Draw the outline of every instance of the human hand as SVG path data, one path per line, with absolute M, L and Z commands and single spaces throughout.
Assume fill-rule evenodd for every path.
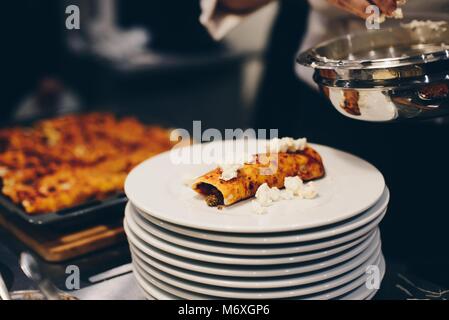
M 380 8 L 380 13 L 389 16 L 393 15 L 398 6 L 398 2 L 404 2 L 400 0 L 338 0 L 328 0 L 328 2 L 337 7 L 360 17 L 365 19 L 369 17 L 372 13 L 370 12 L 366 13 L 366 8 L 371 5 L 375 5 Z

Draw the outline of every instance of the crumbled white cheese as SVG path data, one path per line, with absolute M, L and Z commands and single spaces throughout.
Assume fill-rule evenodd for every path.
M 374 22 L 376 22 L 380 24 L 384 22 L 385 22 L 386 18 L 386 15 L 382 13 L 383 14 L 378 15 L 380 16 L 375 17 Z
M 287 177 L 284 179 L 284 183 L 285 189 L 292 192 L 293 194 L 294 195 L 299 196 L 301 195 L 301 191 L 303 187 L 303 183 L 302 179 L 297 176 L 293 176 L 295 177 Z
M 269 206 L 273 201 L 271 197 L 271 189 L 266 182 L 257 189 L 255 196 L 259 204 L 263 206 Z
M 396 19 L 403 19 L 404 17 L 403 11 L 402 8 L 398 8 L 396 9 L 392 12 L 391 17 L 392 17 Z
M 220 179 L 226 181 L 232 180 L 238 176 L 238 170 L 242 168 L 245 164 L 249 164 L 254 163 L 255 159 L 256 158 L 252 155 L 245 154 L 238 156 L 235 160 L 227 162 L 218 163 L 218 166 L 222 172 Z
M 305 149 L 307 145 L 307 139 L 305 138 L 294 139 L 289 137 L 285 137 L 280 139 L 278 138 L 271 139 L 267 144 L 267 152 L 269 153 L 292 152 L 301 151 Z
M 397 7 L 390 15 L 386 16 L 389 18 L 402 19 L 404 18 L 403 10 L 399 7 L 405 5 L 407 1 L 405 0 L 399 0 L 397 1 L 396 2 Z M 385 20 L 385 16 L 384 14 L 380 15 L 383 16 L 383 20 Z M 383 21 L 379 22 L 382 23 Z
M 317 197 L 318 193 L 316 186 L 313 182 L 308 182 L 310 183 L 305 184 L 301 192 L 302 197 L 305 199 L 313 199 Z
M 261 205 L 258 201 L 254 200 L 251 202 L 252 208 L 252 209 L 255 213 L 260 214 L 266 213 L 266 208 Z
M 414 20 L 409 23 L 407 23 L 401 24 L 402 27 L 407 28 L 414 30 L 420 27 L 427 27 L 431 29 L 433 31 L 439 31 L 443 32 L 447 30 L 447 22 L 445 21 L 433 21 L 429 20 L 425 21 L 418 20 Z
M 272 201 L 277 201 L 281 199 L 281 191 L 276 187 L 272 187 L 274 188 L 270 188 L 270 197 Z
M 289 190 L 283 189 L 281 192 L 281 198 L 284 200 L 290 200 L 294 198 L 294 196 L 293 192 Z
M 293 144 L 292 147 L 289 148 L 289 151 L 303 151 L 307 146 L 307 138 L 300 138 L 292 141 Z
M 267 183 L 262 184 L 257 190 L 255 195 L 256 199 L 252 201 L 252 208 L 254 212 L 260 214 L 265 212 L 265 208 L 273 204 L 273 202 L 284 200 L 292 200 L 295 196 L 302 199 L 312 199 L 317 197 L 318 193 L 315 184 L 311 182 L 304 184 L 300 177 L 296 176 L 294 177 L 285 177 L 284 182 L 285 189 L 280 190 L 276 187 L 270 188 Z
M 237 177 L 238 175 L 238 170 L 242 168 L 243 166 L 244 165 L 240 163 L 234 164 L 225 163 L 227 164 L 220 164 L 219 166 L 222 172 L 220 178 L 221 180 L 228 181 L 233 179 Z

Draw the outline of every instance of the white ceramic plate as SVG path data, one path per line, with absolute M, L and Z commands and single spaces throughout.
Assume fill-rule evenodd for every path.
M 348 284 L 337 289 L 330 290 L 326 295 L 320 294 L 301 298 L 299 299 L 320 300 L 328 299 L 349 300 L 370 300 L 374 297 L 378 290 L 372 289 L 368 289 L 365 285 L 366 275 L 362 275 L 359 279 L 353 281 Z M 157 280 L 148 275 L 143 276 L 136 270 L 133 271 L 140 287 L 151 297 L 150 292 L 157 300 L 178 300 L 181 298 L 177 296 L 160 289 L 151 283 L 158 282 Z M 185 299 L 220 299 L 217 297 L 208 296 L 202 295 L 197 295 L 184 290 L 173 288 L 169 290 L 174 291 L 181 292 L 181 296 L 185 296 Z M 381 274 L 381 281 L 385 274 L 385 261 L 383 257 L 381 257 L 379 267 Z M 167 288 L 171 286 L 159 282 L 160 286 Z M 339 292 L 345 292 L 345 294 L 338 296 Z M 358 289 L 353 290 L 354 287 Z
M 192 268 L 187 269 L 174 266 L 150 257 L 134 245 L 130 244 L 131 251 L 141 260 L 154 267 L 169 274 L 190 280 L 206 284 L 228 287 L 252 287 L 256 288 L 263 287 L 271 287 L 282 286 L 289 281 L 289 277 L 297 276 L 299 274 L 309 273 L 328 268 L 347 261 L 358 255 L 363 251 L 375 248 L 380 241 L 378 230 L 373 233 L 360 244 L 342 254 L 332 256 L 328 259 L 322 259 L 308 263 L 301 263 L 283 273 L 284 277 L 279 280 L 278 276 L 251 277 L 233 276 L 223 276 L 212 270 L 208 273 L 192 271 Z M 244 271 L 248 273 L 249 269 Z
M 159 300 L 175 300 L 179 299 L 179 298 L 175 296 L 161 290 L 157 287 L 153 285 L 149 282 L 143 277 L 135 266 L 133 266 L 133 273 L 136 279 L 136 281 L 138 285 L 142 290 L 144 294 L 144 295 L 147 299 L 151 300 L 151 299 L 147 297 L 154 297 L 154 299 Z
M 378 290 L 372 290 L 374 291 L 370 293 L 364 300 L 372 300 L 375 296 L 376 295 Z M 363 300 L 361 299 L 345 299 L 348 300 Z
M 245 299 L 283 299 L 287 298 L 302 299 L 329 299 L 340 296 L 360 286 L 366 279 L 366 268 L 371 265 L 379 265 L 381 258 L 380 248 L 366 262 L 354 269 L 338 277 L 317 284 L 288 288 L 272 290 L 263 289 L 259 290 L 231 289 L 201 285 L 160 273 L 150 267 L 145 266 L 141 266 L 139 260 L 136 260 L 135 267 L 139 274 L 145 278 L 150 283 L 162 290 L 168 292 L 173 295 L 185 299 L 212 299 L 216 298 Z M 344 288 L 349 286 L 349 289 Z
M 362 286 L 366 289 L 365 290 L 372 291 L 366 288 L 366 282 L 369 276 L 366 272 L 366 267 L 364 271 L 358 278 L 352 280 L 346 284 L 338 288 L 322 293 L 307 297 L 299 298 L 306 300 L 328 300 L 332 299 L 345 300 L 353 299 L 351 300 L 360 300 L 364 297 L 356 298 L 345 298 L 341 295 L 345 295 L 349 292 L 353 291 L 353 290 Z M 376 265 L 379 267 L 380 275 L 380 280 L 382 280 L 384 276 L 385 272 L 385 261 L 383 256 L 381 252 L 379 260 L 372 265 Z
M 322 228 L 286 233 L 252 234 L 223 233 L 187 228 L 159 220 L 144 212 L 139 210 L 128 203 L 127 210 L 131 211 L 135 211 L 143 218 L 149 221 L 149 223 L 177 234 L 165 233 L 165 238 L 158 236 L 170 242 L 182 245 L 181 242 L 190 247 L 205 251 L 209 251 L 207 244 L 210 243 L 213 248 L 217 248 L 218 244 L 208 242 L 208 241 L 229 243 L 234 244 L 242 244 L 236 248 L 235 245 L 226 245 L 219 246 L 220 250 L 223 254 L 256 254 L 260 255 L 283 254 L 298 252 L 303 247 L 291 246 L 287 246 L 284 248 L 276 247 L 276 249 L 270 250 L 264 249 L 255 253 L 254 247 L 249 246 L 247 251 L 244 245 L 262 245 L 266 246 L 270 244 L 284 244 L 309 241 L 333 237 L 359 228 L 367 224 L 379 216 L 386 210 L 390 196 L 388 188 L 385 188 L 383 195 L 375 205 L 366 211 L 354 218 L 337 224 L 333 224 Z M 196 238 L 191 241 L 183 241 L 189 238 Z M 177 238 L 177 242 L 172 241 L 173 238 Z M 155 231 L 153 234 L 157 235 Z
M 213 242 L 181 235 L 159 227 L 148 220 L 143 218 L 141 214 L 128 203 L 126 209 L 126 215 L 131 215 L 136 223 L 147 232 L 158 238 L 177 245 L 184 247 L 206 252 L 234 255 L 254 255 L 258 256 L 281 255 L 299 253 L 304 251 L 304 244 L 297 243 L 287 244 L 278 244 L 272 245 L 268 241 L 263 244 L 256 245 L 238 244 L 232 244 L 213 241 Z M 383 207 L 382 210 L 375 211 L 362 218 L 351 224 L 352 228 L 348 232 L 365 225 L 376 218 L 385 211 L 386 207 Z M 327 234 L 331 237 L 342 233 L 339 232 L 335 233 L 329 230 Z M 337 227 L 335 228 L 342 231 L 343 227 Z M 300 235 L 305 237 L 305 234 Z
M 315 254 L 306 254 L 301 253 L 292 255 L 274 256 L 262 256 L 258 257 L 250 256 L 240 256 L 222 255 L 218 253 L 207 253 L 191 249 L 187 249 L 167 242 L 159 239 L 144 231 L 133 219 L 132 215 L 126 215 L 124 223 L 125 229 L 127 232 L 128 236 L 131 240 L 133 235 L 148 247 L 152 247 L 171 254 L 189 259 L 212 263 L 236 265 L 271 265 L 288 264 L 314 260 L 318 258 Z M 316 250 L 324 249 L 333 247 L 341 243 L 345 243 L 351 240 L 354 240 L 366 234 L 370 231 L 377 227 L 383 216 L 382 215 L 366 226 L 341 238 L 334 239 L 317 244 L 313 244 Z
M 306 261 L 294 264 L 266 266 L 245 266 L 245 267 L 230 265 L 224 265 L 198 261 L 193 260 L 173 255 L 148 246 L 140 240 L 131 232 L 130 232 L 125 223 L 125 229 L 128 234 L 128 238 L 130 245 L 136 248 L 146 255 L 173 266 L 202 273 L 203 273 L 233 277 L 277 277 L 297 274 L 303 272 L 307 264 Z M 359 239 L 352 241 L 359 243 L 368 237 L 374 230 L 371 233 Z M 309 261 L 313 261 L 316 259 L 306 260 Z M 352 248 L 354 245 L 350 244 Z M 325 256 L 329 257 L 330 255 Z
M 161 282 L 147 274 L 142 270 L 138 270 L 139 268 L 135 267 L 134 273 L 140 287 L 146 292 L 152 295 L 159 300 L 179 300 L 181 296 L 185 299 L 219 299 L 219 297 L 200 295 L 184 290 L 175 288 L 162 282 Z M 371 299 L 376 294 L 377 290 L 369 290 L 365 285 L 366 275 L 362 275 L 357 279 L 343 286 L 336 289 L 332 289 L 324 294 L 313 295 L 300 298 L 298 299 L 320 300 L 337 298 L 339 300 L 356 300 Z M 385 262 L 383 257 L 381 255 L 379 266 L 381 274 L 381 280 L 384 276 L 385 272 Z M 159 288 L 165 288 L 169 291 L 180 294 L 177 296 Z M 157 286 L 153 284 L 155 282 Z M 358 288 L 355 291 L 354 288 Z
M 189 290 L 188 285 L 192 288 L 197 287 L 214 290 L 217 288 L 225 290 L 247 290 L 268 291 L 271 289 L 275 290 L 288 289 L 300 286 L 311 285 L 337 277 L 355 269 L 366 261 L 376 253 L 380 252 L 380 242 L 377 243 L 358 256 L 339 265 L 331 267 L 325 270 L 319 270 L 310 274 L 304 275 L 296 275 L 282 279 L 261 279 L 257 281 L 252 279 L 248 280 L 235 280 L 231 279 L 227 281 L 218 280 L 207 275 L 208 279 L 198 281 L 192 281 L 189 279 L 175 276 L 159 270 L 148 264 L 137 256 L 133 254 L 133 261 L 144 270 L 162 281 L 170 283 L 175 286 Z M 174 284 L 178 282 L 183 282 L 178 286 Z M 224 287 L 217 284 L 226 284 Z M 206 285 L 204 282 L 210 282 Z M 196 280 L 200 279 L 199 275 Z
M 306 276 L 297 274 L 281 278 L 278 277 L 274 278 L 238 278 L 209 275 L 178 268 L 160 262 L 151 258 L 131 247 L 134 259 L 138 260 L 143 264 L 148 265 L 158 270 L 179 278 L 195 282 L 213 286 L 248 289 L 280 288 L 287 287 L 291 287 L 327 279 L 335 275 L 340 270 L 337 270 L 337 264 L 351 263 L 353 265 L 364 259 L 368 258 L 376 249 L 380 244 L 380 238 L 378 232 L 354 249 L 342 255 L 335 257 L 329 262 L 318 262 L 304 266 L 304 270 L 303 274 L 310 272 L 319 270 L 321 272 Z M 323 270 L 325 269 L 329 270 L 329 272 Z
M 366 288 L 364 284 L 358 288 L 354 291 L 348 294 L 338 298 L 338 300 L 371 300 L 371 299 L 377 292 L 377 290 L 373 289 L 371 290 Z
M 146 232 L 133 220 L 133 217 L 128 215 L 125 218 L 124 224 L 144 245 L 153 247 L 167 253 L 186 258 L 205 262 L 232 265 L 255 265 L 259 266 L 264 265 L 271 265 L 288 264 L 315 260 L 322 256 L 322 252 L 317 254 L 313 253 L 300 253 L 291 255 L 269 256 L 239 256 L 223 255 L 218 252 L 216 253 L 210 253 L 181 247 L 177 245 L 169 243 L 154 236 Z M 374 229 L 383 217 L 381 216 L 371 223 L 373 225 L 362 234 L 361 234 L 353 238 L 356 239 Z
M 343 286 L 336 289 L 333 289 L 323 295 L 322 294 L 301 297 L 298 299 L 319 300 L 329 299 L 346 300 L 362 300 L 364 299 L 369 300 L 374 297 L 378 290 L 373 289 L 369 289 L 365 286 L 366 278 L 366 273 L 357 279 Z M 195 294 L 181 289 L 177 289 L 161 282 L 155 279 L 141 271 L 145 275 L 141 276 L 137 270 L 133 270 L 137 280 L 138 284 L 144 291 L 153 293 L 157 300 L 179 300 L 180 297 L 169 293 L 166 291 L 160 289 L 151 283 L 157 282 L 162 287 L 169 288 L 170 291 L 177 292 L 186 299 L 220 299 L 216 297 Z M 381 257 L 379 267 L 381 274 L 380 280 L 382 280 L 385 274 L 385 261 L 382 255 Z M 339 296 L 342 291 L 344 294 Z
M 319 145 L 312 145 L 322 156 L 326 170 L 326 177 L 316 181 L 320 197 L 311 200 L 297 199 L 280 201 L 268 208 L 268 214 L 256 215 L 251 208 L 251 198 L 220 210 L 207 206 L 203 198 L 186 186 L 184 180 L 186 175 L 201 175 L 214 168 L 216 165 L 196 164 L 175 164 L 170 152 L 163 153 L 144 162 L 131 171 L 125 182 L 125 192 L 130 201 L 139 209 L 152 215 L 161 220 L 192 228 L 224 232 L 253 233 L 284 232 L 324 226 L 351 218 L 373 206 L 383 193 L 385 184 L 382 174 L 373 166 L 360 158 L 332 148 Z M 234 142 L 228 141 L 196 145 L 181 149 L 193 155 L 192 159 L 206 150 L 243 149 Z

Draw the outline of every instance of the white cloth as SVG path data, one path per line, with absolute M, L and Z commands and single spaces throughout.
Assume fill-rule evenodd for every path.
M 141 290 L 138 286 L 132 272 L 124 275 L 108 280 L 93 285 L 73 292 L 68 292 L 71 294 L 82 300 L 144 300 L 145 298 Z
M 202 12 L 200 17 L 200 21 L 208 30 L 211 35 L 215 40 L 219 40 L 223 38 L 226 34 L 240 23 L 248 14 L 236 14 L 220 11 L 217 6 L 218 0 L 200 0 L 200 3 Z

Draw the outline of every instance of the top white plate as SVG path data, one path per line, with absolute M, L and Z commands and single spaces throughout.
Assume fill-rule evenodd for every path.
M 214 207 L 208 207 L 203 198 L 185 185 L 186 176 L 198 176 L 214 168 L 215 164 L 174 163 L 171 153 L 167 152 L 145 161 L 131 171 L 125 183 L 125 191 L 128 198 L 137 208 L 159 219 L 180 225 L 199 229 L 224 232 L 259 233 L 292 231 L 324 226 L 350 218 L 371 207 L 381 196 L 385 187 L 384 177 L 374 166 L 359 158 L 344 152 L 329 147 L 311 144 L 322 155 L 326 171 L 326 177 L 316 181 L 319 197 L 312 200 L 297 199 L 280 201 L 269 207 L 266 214 L 258 215 L 252 211 L 249 199 L 219 210 Z M 201 159 L 204 149 L 211 150 L 242 150 L 241 141 L 226 141 L 193 146 L 180 149 L 189 151 L 192 159 Z
M 298 232 L 276 233 L 228 233 L 209 231 L 184 227 L 166 222 L 155 218 L 149 214 L 143 212 L 128 203 L 128 207 L 151 223 L 176 234 L 181 237 L 186 236 L 197 241 L 201 240 L 232 244 L 240 244 L 240 248 L 244 245 L 258 245 L 287 244 L 312 241 L 333 237 L 347 233 L 356 229 L 367 225 L 384 213 L 387 207 L 389 200 L 389 191 L 387 187 L 382 196 L 375 205 L 362 213 L 348 220 L 342 221 L 336 224 L 331 224 L 323 228 L 302 230 Z M 216 250 L 216 244 L 213 245 Z

